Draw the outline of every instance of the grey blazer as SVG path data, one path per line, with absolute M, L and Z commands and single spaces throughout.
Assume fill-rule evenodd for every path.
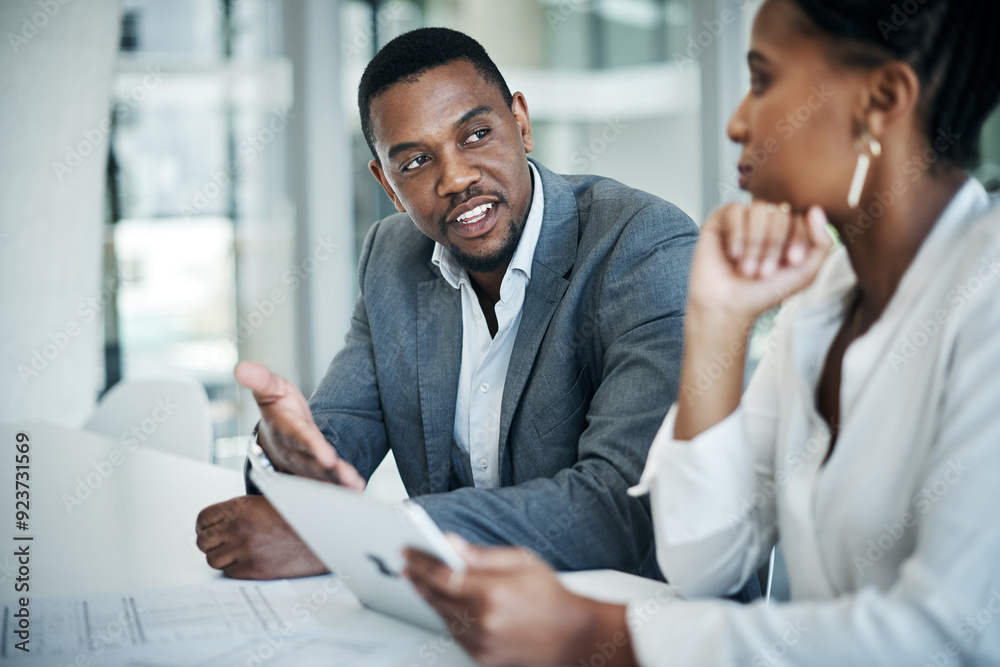
M 698 229 L 688 216 L 669 203 L 604 177 L 556 175 L 536 162 L 544 188 L 545 210 L 520 324 L 509 366 L 502 401 L 499 449 L 501 489 L 462 487 L 453 434 L 462 340 L 461 293 L 449 285 L 431 261 L 433 245 L 403 213 L 376 222 L 365 240 L 359 267 L 360 289 L 345 347 L 337 354 L 309 403 L 315 419 L 328 441 L 367 479 L 391 448 L 407 491 L 443 529 L 458 532 L 474 542 L 528 546 L 560 570 L 611 568 L 657 577 L 648 504 L 625 493 L 639 478 L 651 442 L 678 390 L 687 278 Z

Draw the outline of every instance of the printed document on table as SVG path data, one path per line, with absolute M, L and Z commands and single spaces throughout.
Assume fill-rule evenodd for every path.
M 144 657 L 128 661 L 123 667 L 231 667 L 235 665 L 250 665 L 264 667 L 371 667 L 412 664 L 411 657 L 417 645 L 416 639 L 391 643 L 371 637 L 359 636 L 356 632 L 349 636 L 339 636 L 326 632 L 313 632 L 275 641 L 261 640 L 243 646 L 222 648 L 211 646 L 194 650 L 172 651 L 162 656 Z
M 327 663 L 341 665 L 368 664 L 389 645 L 378 640 L 348 641 L 333 636 L 318 623 L 287 581 L 263 582 L 218 581 L 210 585 L 190 586 L 122 593 L 30 600 L 30 653 L 16 649 L 18 622 L 13 616 L 18 606 L 4 604 L 0 662 L 24 665 L 63 664 L 131 664 L 135 665 L 228 664 L 232 657 L 254 651 L 264 664 L 310 664 L 310 654 L 321 648 L 330 659 Z

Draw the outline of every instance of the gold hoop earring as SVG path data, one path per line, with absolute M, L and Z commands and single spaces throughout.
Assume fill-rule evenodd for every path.
M 863 127 L 861 136 L 856 145 L 857 157 L 856 167 L 853 175 L 847 198 L 849 207 L 854 210 L 858 207 L 862 190 L 866 180 L 872 159 L 881 156 L 881 146 L 879 141 L 871 136 L 867 127 Z

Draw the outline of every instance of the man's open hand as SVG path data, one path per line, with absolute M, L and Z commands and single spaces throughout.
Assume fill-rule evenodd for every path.
M 269 579 L 303 577 L 325 573 L 329 571 L 285 521 L 267 499 L 260 496 L 242 496 L 206 508 L 199 513 L 196 523 L 197 547 L 206 554 L 209 566 L 223 571 L 229 577 L 241 579 Z
M 277 470 L 336 484 L 360 491 L 365 490 L 366 482 L 351 464 L 341 458 L 316 425 L 305 397 L 295 386 L 284 378 L 273 373 L 264 365 L 243 361 L 235 368 L 235 377 L 240 384 L 252 390 L 262 416 L 258 432 L 258 441 Z

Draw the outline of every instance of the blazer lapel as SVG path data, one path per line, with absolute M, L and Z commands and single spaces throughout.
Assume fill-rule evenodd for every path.
M 538 351 L 552 317 L 569 283 L 565 276 L 573 266 L 578 243 L 579 215 L 575 196 L 568 182 L 532 160 L 541 177 L 544 196 L 544 212 L 541 230 L 532 265 L 532 277 L 527 287 L 521 320 L 508 367 L 501 407 L 498 458 L 503 480 L 505 456 L 511 423 L 534 365 Z
M 463 329 L 460 294 L 442 278 L 438 277 L 417 284 L 417 330 L 416 353 L 419 397 L 430 484 L 429 493 L 447 492 L 451 468 L 451 453 L 454 437 L 454 423 L 461 358 Z

